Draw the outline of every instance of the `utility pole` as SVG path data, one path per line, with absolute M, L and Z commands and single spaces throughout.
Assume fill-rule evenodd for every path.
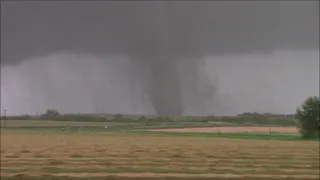
M 4 112 L 3 117 L 3 126 L 5 129 L 6 125 L 6 114 L 7 110 L 5 109 L 2 111 Z

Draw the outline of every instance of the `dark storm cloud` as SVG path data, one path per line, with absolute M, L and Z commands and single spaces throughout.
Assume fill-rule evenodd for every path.
M 54 1 L 46 2 L 1 2 L 1 65 L 13 65 L 30 58 L 61 51 L 95 54 L 126 54 L 133 58 L 136 63 L 149 67 L 151 72 L 146 87 L 157 113 L 164 115 L 181 114 L 183 110 L 181 95 L 181 86 L 177 76 L 177 67 L 178 59 L 184 58 L 193 59 L 188 62 L 192 67 L 188 73 L 195 74 L 199 65 L 199 58 L 212 54 L 252 53 L 258 52 L 268 53 L 278 49 L 319 49 L 319 3 L 315 1 L 284 1 L 280 2 L 274 1 L 242 1 L 238 2 L 232 1 L 225 2 L 219 1 L 187 1 L 145 2 L 85 1 L 78 2 L 72 1 L 64 2 Z
M 103 2 L 99 1 L 93 2 L 87 1 L 83 2 L 68 1 L 70 2 L 48 1 L 46 2 L 1 2 L 1 55 L 2 63 L 11 64 L 31 56 L 35 56 L 60 50 L 70 50 L 94 53 L 106 53 L 110 52 L 127 53 L 143 56 L 157 46 L 156 26 L 159 21 L 155 11 L 159 2 L 117 2 L 113 1 Z M 262 1 L 258 2 L 250 1 L 233 2 L 205 1 L 179 1 L 174 2 L 164 2 L 166 7 L 162 7 L 166 17 L 171 41 L 172 50 L 174 54 L 182 56 L 201 56 L 205 54 L 246 52 L 255 50 L 268 51 L 279 48 L 317 48 L 319 40 L 319 7 L 317 1 L 296 1 L 290 2 Z

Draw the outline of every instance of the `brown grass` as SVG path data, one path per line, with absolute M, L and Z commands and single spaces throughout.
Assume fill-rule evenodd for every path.
M 242 132 L 269 132 L 288 133 L 298 133 L 299 131 L 297 128 L 293 127 L 250 127 L 240 127 L 236 126 L 238 127 L 208 127 L 192 128 L 188 128 L 168 129 L 161 129 L 151 130 L 154 131 L 175 132 L 196 132 L 215 133 L 219 132 L 223 133 Z
M 19 174 L 39 175 L 48 174 L 59 176 L 65 175 L 78 177 L 87 176 L 106 176 L 113 175 L 117 176 L 162 177 L 172 176 L 177 177 L 240 177 L 273 177 L 280 178 L 284 176 L 306 178 L 315 178 L 319 173 L 319 159 L 318 152 L 319 144 L 315 142 L 265 141 L 251 140 L 209 138 L 197 137 L 187 137 L 156 135 L 111 134 L 105 135 L 101 134 L 65 133 L 20 133 L 6 132 L 1 135 L 1 176 L 13 176 Z

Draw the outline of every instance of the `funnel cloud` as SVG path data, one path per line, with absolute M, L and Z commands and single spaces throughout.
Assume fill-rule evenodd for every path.
M 114 113 L 157 114 L 163 116 L 189 114 L 197 115 L 218 114 L 233 114 L 247 111 L 288 112 L 307 96 L 319 93 L 319 1 L 244 1 L 240 2 L 204 1 L 157 1 L 129 2 L 103 1 L 33 2 L 1 2 L 1 104 L 12 113 L 34 113 L 50 108 L 69 113 Z M 295 86 L 295 79 L 308 78 L 312 82 L 301 87 Z M 283 95 L 285 91 L 292 92 Z

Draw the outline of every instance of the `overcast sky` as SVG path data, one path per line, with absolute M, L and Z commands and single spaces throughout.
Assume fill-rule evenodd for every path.
M 308 95 L 319 95 L 319 1 L 313 1 L 243 1 L 239 2 L 231 1 L 226 2 L 218 1 L 179 1 L 162 3 L 152 2 L 132 2 L 72 1 L 64 2 L 54 1 L 8 2 L 1 2 L 1 108 L 6 108 L 12 113 L 29 113 L 42 112 L 48 108 L 56 108 L 63 112 L 97 112 L 154 114 L 158 103 L 160 108 L 179 101 L 183 104 L 184 114 L 235 114 L 248 111 L 283 113 L 292 113 L 297 105 L 303 101 Z M 164 71 L 154 71 L 158 67 L 159 56 L 169 58 L 162 67 Z M 165 69 L 172 66 L 177 75 L 166 73 Z M 165 101 L 150 102 L 153 96 L 159 97 Z M 152 73 L 159 82 L 150 84 Z M 150 86 L 160 90 L 152 93 Z M 165 84 L 159 85 L 161 80 L 166 80 Z M 176 89 L 180 89 L 177 96 Z

